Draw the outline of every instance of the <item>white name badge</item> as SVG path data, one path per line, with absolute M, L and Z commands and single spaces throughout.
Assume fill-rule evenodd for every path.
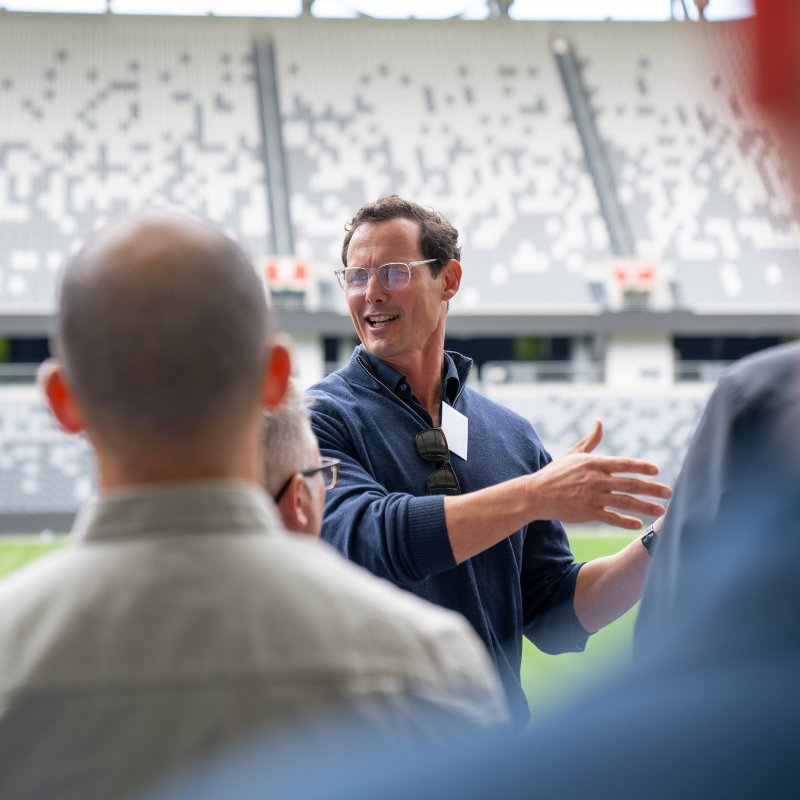
M 451 452 L 466 461 L 468 448 L 468 418 L 443 401 L 442 403 L 441 410 L 441 426 L 447 440 L 448 445 Z

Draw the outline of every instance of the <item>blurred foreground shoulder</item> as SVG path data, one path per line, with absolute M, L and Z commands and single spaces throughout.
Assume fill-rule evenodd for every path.
M 399 692 L 412 694 L 421 702 L 447 714 L 482 727 L 504 725 L 508 720 L 508 709 L 498 675 L 483 643 L 463 616 L 425 601 L 345 559 L 325 541 L 292 539 L 282 543 L 300 557 L 319 606 L 333 612 L 334 619 L 326 622 L 335 626 L 338 634 L 347 642 L 351 657 L 361 659 L 365 672 L 383 676 L 389 686 L 394 680 Z M 304 549 L 313 549 L 315 555 L 309 559 L 302 554 Z M 282 563 L 282 569 L 292 569 L 288 563 Z

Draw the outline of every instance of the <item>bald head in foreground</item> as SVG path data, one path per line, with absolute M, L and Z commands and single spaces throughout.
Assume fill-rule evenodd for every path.
M 254 478 L 258 467 L 257 446 L 245 438 L 247 428 L 256 425 L 261 405 L 274 406 L 283 398 L 290 364 L 284 347 L 269 347 L 269 318 L 264 291 L 247 257 L 237 244 L 211 225 L 178 214 L 150 211 L 121 219 L 92 238 L 63 273 L 55 348 L 58 359 L 47 373 L 46 389 L 54 411 L 67 430 L 86 428 L 101 460 L 100 486 L 110 488 L 121 482 L 169 480 L 174 472 L 212 478 L 232 468 L 244 478 Z
M 149 211 L 123 218 L 90 239 L 65 270 L 62 281 L 54 349 L 58 359 L 45 366 L 44 387 L 56 417 L 69 432 L 85 430 L 97 451 L 100 489 L 112 489 L 125 484 L 231 476 L 254 481 L 260 470 L 258 439 L 247 434 L 258 427 L 261 408 L 278 406 L 285 391 L 290 367 L 287 351 L 282 345 L 270 346 L 270 323 L 264 291 L 249 260 L 238 245 L 214 227 L 190 217 L 161 211 Z
M 0 582 L 0 795 L 4 797 L 109 798 L 134 793 L 176 768 L 263 730 L 282 731 L 284 725 L 340 707 L 369 719 L 376 729 L 409 737 L 443 737 L 453 727 L 496 724 L 506 719 L 502 695 L 485 651 L 464 621 L 377 581 L 314 539 L 286 535 L 273 504 L 262 489 L 261 427 L 263 411 L 278 408 L 286 390 L 291 363 L 286 347 L 271 336 L 268 307 L 260 280 L 239 246 L 211 224 L 174 213 L 150 211 L 118 219 L 89 240 L 64 270 L 53 349 L 56 357 L 42 368 L 42 384 L 52 411 L 66 431 L 86 434 L 96 451 L 99 496 L 79 513 L 67 547 Z

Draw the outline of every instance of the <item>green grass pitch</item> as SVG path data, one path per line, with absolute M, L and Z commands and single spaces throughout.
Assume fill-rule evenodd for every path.
M 638 605 L 619 619 L 591 636 L 584 653 L 569 653 L 553 656 L 542 653 L 526 639 L 524 645 L 521 680 L 534 716 L 542 711 L 551 709 L 568 700 L 578 692 L 601 680 L 614 669 L 625 664 L 630 657 L 632 636 Z M 583 528 L 571 525 L 568 530 L 573 551 L 578 562 L 616 553 L 632 540 L 631 533 L 616 533 L 608 527 Z

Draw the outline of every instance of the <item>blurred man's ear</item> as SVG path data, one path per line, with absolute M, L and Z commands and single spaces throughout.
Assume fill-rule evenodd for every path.
M 63 429 L 70 433 L 81 433 L 85 428 L 83 414 L 65 378 L 61 364 L 56 359 L 50 358 L 43 363 L 39 369 L 38 379 L 46 398 L 51 411 Z
M 296 473 L 292 479 L 278 506 L 285 528 L 295 533 L 310 534 L 309 527 L 311 520 L 310 510 L 313 498 L 307 482 L 300 473 Z
M 262 387 L 262 407 L 266 410 L 273 410 L 280 406 L 286 394 L 290 380 L 292 368 L 290 350 L 291 340 L 283 334 L 277 334 L 272 341 Z

